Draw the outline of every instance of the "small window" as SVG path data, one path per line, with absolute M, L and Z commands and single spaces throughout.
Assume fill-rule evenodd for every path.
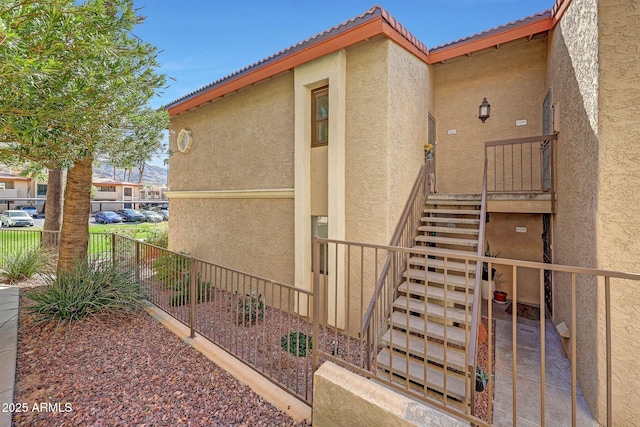
M 329 122 L 328 124 L 329 110 L 329 105 L 328 86 L 326 86 L 312 91 L 312 109 L 311 113 L 312 123 L 312 146 L 322 146 L 328 144 Z
M 46 196 L 47 190 L 47 184 L 37 184 L 37 195 L 40 196 Z
M 115 186 L 99 186 L 98 188 L 97 186 L 97 191 L 102 192 L 114 192 L 116 191 Z

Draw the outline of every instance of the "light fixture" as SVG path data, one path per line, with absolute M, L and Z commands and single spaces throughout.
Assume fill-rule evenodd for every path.
M 486 97 L 485 97 L 479 107 L 479 114 L 478 116 L 480 120 L 484 123 L 486 119 L 490 117 L 490 105 L 488 102 Z

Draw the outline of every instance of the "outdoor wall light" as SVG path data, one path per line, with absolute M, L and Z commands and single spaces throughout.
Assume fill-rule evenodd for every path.
M 480 120 L 484 123 L 486 119 L 490 117 L 490 105 L 488 102 L 486 97 L 485 97 L 479 107 L 479 114 L 478 116 Z

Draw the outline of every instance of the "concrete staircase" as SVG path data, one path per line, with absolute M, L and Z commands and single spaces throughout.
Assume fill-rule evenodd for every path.
M 419 249 L 431 248 L 443 253 L 447 256 L 425 256 L 417 252 L 409 255 L 403 275 L 404 280 L 399 286 L 387 327 L 380 340 L 383 347 L 377 357 L 377 365 L 380 375 L 408 385 L 421 392 L 449 403 L 456 402 L 463 406 L 468 405 L 471 385 L 475 383 L 475 377 L 469 378 L 465 350 L 470 331 L 476 267 L 476 262 L 455 259 L 460 255 L 476 255 L 478 248 L 481 200 L 475 196 L 430 195 L 427 200 L 418 230 L 414 248 Z M 474 379 L 472 384 L 468 379 Z

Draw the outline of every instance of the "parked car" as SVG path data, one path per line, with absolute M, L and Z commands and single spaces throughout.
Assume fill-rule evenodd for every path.
M 162 209 L 157 211 L 157 212 L 161 217 L 162 215 L 163 220 L 168 221 L 169 219 L 169 211 L 165 209 Z
M 122 217 L 123 221 L 128 222 L 141 222 L 145 221 L 145 216 L 141 213 L 135 209 L 124 209 L 117 212 Z
M 95 222 L 98 223 L 108 224 L 113 223 L 119 223 L 123 221 L 122 217 L 116 213 L 112 211 L 100 211 L 95 214 Z
M 23 206 L 19 208 L 21 209 L 20 210 L 27 212 L 32 218 L 36 218 L 38 214 L 37 208 L 33 206 Z
M 21 210 L 5 210 L 0 216 L 0 225 L 9 227 L 20 226 L 34 226 L 34 222 L 32 217 L 26 212 Z
M 163 220 L 162 216 L 155 212 L 151 211 L 143 211 L 141 212 L 145 217 L 145 221 L 155 223 L 163 221 Z

